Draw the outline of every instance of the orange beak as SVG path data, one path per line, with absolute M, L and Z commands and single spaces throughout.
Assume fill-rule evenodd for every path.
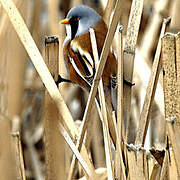
M 61 24 L 70 24 L 69 19 L 64 19 L 59 22 Z

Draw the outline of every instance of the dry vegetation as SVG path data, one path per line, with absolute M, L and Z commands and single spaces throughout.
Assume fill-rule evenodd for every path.
M 68 0 L 64 1 L 58 0 L 0 0 L 0 138 L 0 179 L 5 180 L 35 180 L 96 179 L 100 180 L 107 179 L 128 179 L 173 180 L 180 179 L 180 32 L 180 23 L 179 18 L 180 0 L 110 0 L 106 1 L 102 0 Z M 60 84 L 58 88 L 55 83 L 59 74 L 66 78 L 66 73 L 62 55 L 62 45 L 65 35 L 65 29 L 57 23 L 64 18 L 70 8 L 79 4 L 85 4 L 92 7 L 102 15 L 105 21 L 109 25 L 109 29 L 99 63 L 97 63 L 97 70 L 94 83 L 89 94 L 80 88 L 67 83 Z M 117 116 L 114 112 L 111 117 L 107 116 L 107 112 L 102 82 L 100 78 L 111 44 L 118 57 L 118 99 Z M 96 40 L 93 31 L 91 31 L 91 38 L 95 60 L 97 61 Z M 99 91 L 101 117 L 100 119 L 94 99 L 97 91 Z M 115 145 L 109 133 L 109 118 L 115 129 Z M 131 87 L 123 84 L 123 77 L 130 82 L 136 83 Z M 118 24 L 123 24 L 123 29 Z

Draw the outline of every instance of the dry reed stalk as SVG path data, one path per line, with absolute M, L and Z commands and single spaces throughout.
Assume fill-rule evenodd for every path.
M 59 115 L 57 107 L 55 103 L 53 102 L 52 101 L 48 95 L 46 97 L 46 108 L 47 114 L 46 112 L 45 129 L 45 134 L 46 158 L 46 175 L 45 179 L 49 180 L 50 179 L 57 180 L 62 179 L 66 179 L 66 176 L 65 171 L 66 173 L 65 166 L 65 145 L 64 140 L 62 136 L 59 132 L 59 127 L 58 129 L 59 123 Z M 58 67 L 57 65 L 56 69 Z
M 84 141 L 85 147 L 86 147 L 89 154 L 89 157 L 93 162 L 95 168 L 101 167 L 105 167 L 106 162 L 105 155 L 103 136 L 102 127 L 102 123 L 100 120 L 99 113 L 98 115 L 97 103 L 96 105 L 94 100 L 94 104 L 90 114 L 89 119 L 91 119 L 90 123 L 89 123 L 86 131 L 86 135 L 84 139 Z M 96 146 L 97 147 L 93 146 L 93 145 L 93 139 Z
M 116 5 L 116 0 L 108 0 L 107 3 L 106 7 L 105 8 L 104 12 L 102 16 L 106 24 L 109 25 L 111 20 L 112 20 L 113 15 L 114 11 L 115 3 Z M 112 44 L 112 48 L 114 52 L 117 52 L 117 46 L 118 42 L 117 42 L 118 40 L 117 33 L 115 33 Z M 121 4 L 122 2 L 122 0 L 121 0 Z M 120 19 L 119 20 L 120 22 Z
M 104 68 L 109 51 L 113 38 L 115 32 L 119 19 L 120 0 L 118 0 L 116 4 L 116 5 L 113 18 L 112 19 L 105 41 L 101 54 L 100 58 L 100 62 L 98 64 L 96 72 L 94 78 L 92 86 L 90 92 L 88 100 L 84 114 L 80 132 L 80 135 L 77 141 L 77 145 L 75 146 L 79 149 L 77 150 L 81 150 L 81 148 L 86 130 L 89 122 L 88 123 L 89 118 L 88 118 L 90 113 L 93 106 L 93 102 L 96 95 L 99 82 L 101 76 Z M 75 163 L 75 156 L 71 164 L 72 169 L 74 169 Z M 73 170 L 72 172 L 69 174 L 73 174 Z
M 59 1 L 55 0 L 48 0 L 48 5 L 47 3 L 48 11 L 48 17 L 49 33 L 50 35 L 54 35 L 59 34 L 59 26 L 58 22 L 59 18 Z
M 79 161 L 84 171 L 88 177 L 89 178 L 91 179 L 92 178 L 96 177 L 95 171 L 91 171 L 91 168 L 90 170 L 87 164 L 84 160 L 79 152 L 79 151 L 75 145 L 71 138 L 65 129 L 62 125 L 63 124 L 59 124 L 59 129 L 62 135 L 66 141 L 72 151 L 76 157 Z
M 106 105 L 104 92 L 102 79 L 101 77 L 99 84 L 98 90 L 99 94 L 100 103 L 102 115 L 101 119 L 103 128 L 104 143 L 105 149 L 106 164 L 107 168 L 108 180 L 114 179 L 114 176 L 112 162 L 112 156 L 111 147 L 109 131 L 108 125 L 108 121 Z M 97 47 L 97 44 L 94 30 L 92 29 L 90 29 L 90 35 L 92 47 L 95 64 L 95 67 L 96 69 L 99 62 L 99 59 Z
M 154 42 L 156 38 L 154 37 L 157 37 L 158 39 L 159 34 L 159 30 L 162 24 L 163 17 L 164 11 L 168 8 L 168 4 L 169 0 L 159 0 L 154 2 L 154 10 L 152 16 L 149 20 L 147 25 L 146 26 L 145 32 L 143 33 L 143 37 L 142 42 L 140 46 L 140 52 L 146 60 L 151 57 L 151 53 L 153 48 L 154 48 Z M 151 66 L 151 62 L 149 61 L 145 61 L 147 62 L 149 66 Z
M 176 73 L 177 78 L 177 82 L 176 86 L 177 90 L 177 99 L 176 97 L 177 103 L 176 113 L 177 119 L 177 125 L 180 132 L 180 32 L 179 32 L 176 37 L 176 69 L 177 75 Z
M 123 35 L 125 35 L 126 37 L 128 23 L 129 19 L 130 12 L 132 3 L 132 0 L 121 0 L 121 9 L 119 13 L 120 13 L 120 22 L 123 26 L 123 33 L 122 31 Z
M 82 0 L 77 0 L 75 1 L 71 0 L 70 3 L 70 7 L 75 7 L 73 6 L 81 5 L 82 4 Z
M 115 125 L 116 136 L 117 140 L 116 141 L 116 157 L 115 161 L 116 167 L 115 165 L 116 178 L 120 179 L 121 176 L 124 180 L 126 179 L 125 170 L 122 154 L 122 150 L 123 146 L 122 147 L 122 142 L 124 139 L 124 128 L 123 123 L 124 125 L 123 118 L 123 61 L 122 54 L 123 56 L 122 49 L 122 29 L 123 28 L 119 29 L 119 44 L 118 61 L 118 75 L 117 73 L 118 81 L 118 86 L 117 103 L 117 126 Z M 115 118 L 115 114 L 114 117 L 114 124 L 116 124 Z
M 98 112 L 97 111 L 95 107 L 94 110 L 96 110 L 96 111 L 94 114 L 92 111 L 92 116 L 95 116 L 96 118 L 96 123 L 93 124 L 92 137 L 93 135 L 92 143 L 92 147 L 93 147 L 92 151 L 94 164 L 95 168 L 105 167 L 106 162 L 105 161 L 104 143 L 103 141 L 102 124 L 99 118 Z
M 96 106 L 95 101 L 92 103 L 94 103 L 92 107 L 91 113 L 89 119 L 92 119 L 88 125 L 86 132 L 86 136 L 84 140 L 85 145 L 88 151 L 90 151 L 91 139 L 92 141 L 93 135 L 95 135 L 95 137 L 96 139 L 99 133 L 98 131 L 96 132 L 95 133 L 93 127 L 94 129 L 96 125 L 100 119 L 99 118 L 98 110 Z M 94 132 L 95 134 L 93 134 Z M 90 155 L 90 152 L 89 153 Z
M 0 60 L 0 112 L 5 115 L 7 115 L 7 109 L 8 103 L 7 96 L 8 92 L 7 81 L 8 81 L 7 76 L 7 61 L 5 57 L 6 57 L 5 52 L 6 52 L 5 48 L 4 43 L 1 43 L 0 46 L 0 53 L 2 57 Z M 6 42 L 6 34 L 9 27 L 9 23 L 7 23 L 7 20 L 8 18 L 6 14 L 2 8 L 1 15 L 0 32 L 0 41 L 2 42 Z
M 53 100 L 57 102 L 59 110 L 59 111 L 63 119 L 63 123 L 65 124 L 68 129 L 70 133 L 74 138 L 78 136 L 78 132 L 74 122 L 70 113 L 54 81 L 42 57 L 35 43 L 26 26 L 22 18 L 12 0 L 2 0 L 0 1 L 7 13 L 19 37 L 30 57 L 34 65 L 50 95 Z M 88 158 L 87 152 L 84 146 L 83 145 L 82 151 L 83 155 L 89 166 L 92 170 L 94 169 L 92 164 Z
M 40 27 L 40 24 L 41 26 L 39 19 L 42 6 L 41 6 L 42 4 L 40 0 L 38 0 L 34 2 L 34 6 L 35 7 L 29 8 L 28 13 L 28 19 L 29 17 L 27 24 L 29 28 L 29 30 L 33 35 L 33 31 L 37 30 L 36 28 L 38 23 Z M 29 5 L 30 7 L 30 3 L 29 1 Z M 39 30 L 41 30 L 40 28 Z M 35 37 L 34 38 L 35 40 Z
M 124 53 L 123 51 L 124 59 L 124 77 L 128 82 L 132 82 L 133 74 L 134 59 L 135 53 L 135 48 L 137 40 L 139 29 L 140 23 L 143 7 L 143 0 L 133 0 L 132 3 L 131 9 L 128 26 L 127 31 L 127 38 L 125 44 Z M 127 123 L 127 127 L 125 128 L 129 128 L 130 115 L 131 103 L 131 91 L 132 87 L 125 84 L 124 89 L 124 110 Z M 128 130 L 126 130 L 126 134 L 128 135 Z
M 169 153 L 167 149 L 165 152 L 165 156 L 163 162 L 163 164 L 161 169 L 160 180 L 169 180 L 170 179 L 169 170 L 170 163 L 169 162 Z
M 0 115 L 0 140 L 1 144 L 0 153 L 0 163 L 1 179 L 5 179 L 10 180 L 10 179 L 17 180 L 19 175 L 16 168 L 17 168 L 16 166 L 15 155 L 14 150 L 12 145 L 11 128 L 11 121 L 6 117 L 2 115 Z
M 58 79 L 59 69 L 58 71 L 59 61 L 59 41 L 57 37 L 55 36 L 51 36 L 46 38 L 45 39 L 45 62 L 48 68 L 48 69 L 53 77 L 56 82 Z
M 115 128 L 117 139 L 116 149 L 115 160 L 115 178 L 118 179 L 126 180 L 126 169 L 123 161 L 123 157 L 122 152 L 121 145 L 120 141 L 121 142 L 120 138 L 118 136 L 119 132 L 118 134 L 118 130 L 116 124 L 116 119 L 115 112 L 113 112 L 112 118 L 114 125 L 115 123 Z
M 150 178 L 150 180 L 159 180 L 161 171 L 161 166 L 159 164 L 155 164 L 152 171 Z
M 172 3 L 171 11 L 170 14 L 172 19 L 170 27 L 170 31 L 176 33 L 179 31 L 180 31 L 180 27 L 179 16 L 180 2 L 179 0 L 174 0 Z
M 62 10 L 65 15 L 67 14 L 70 8 L 71 0 L 67 0 L 65 4 L 63 0 L 58 1 L 60 2 L 60 5 L 59 6 L 61 10 Z
M 154 2 L 153 7 L 153 11 L 151 17 L 150 19 L 149 17 L 148 23 L 146 26 L 145 33 L 144 31 L 143 36 L 140 47 L 140 52 L 144 59 L 144 61 L 143 61 L 138 58 L 137 57 L 138 62 L 138 66 L 141 68 L 138 68 L 138 72 L 140 75 L 141 73 L 140 78 L 144 78 L 142 82 L 144 85 L 145 81 L 145 77 L 149 77 L 149 76 L 144 74 L 143 77 L 142 76 L 141 70 L 144 69 L 147 75 L 148 74 L 147 68 L 143 68 L 142 69 L 142 65 L 139 64 L 139 62 L 144 63 L 146 63 L 146 67 L 147 65 L 150 70 L 151 66 L 151 62 L 147 59 L 149 58 L 151 59 L 152 50 L 154 49 L 154 43 L 156 43 L 157 38 L 158 38 L 160 26 L 161 26 L 163 17 L 167 17 L 166 12 L 169 6 L 169 0 L 159 0 Z M 156 141 L 157 143 L 157 139 L 161 138 L 162 141 L 164 138 L 164 132 L 159 133 L 160 129 L 159 123 L 160 124 L 164 124 L 163 117 L 162 119 L 163 114 L 159 112 L 159 109 L 162 113 L 164 111 L 164 107 L 162 107 L 163 105 L 164 97 L 162 97 L 163 93 L 162 92 L 162 87 L 160 93 L 158 88 L 162 86 L 162 72 L 161 70 L 159 77 L 158 84 L 156 90 L 155 101 L 152 106 L 152 112 L 151 114 L 155 116 L 151 116 L 151 127 L 150 132 L 151 140 L 150 145 L 152 142 L 152 145 L 156 145 L 158 144 L 154 142 Z M 157 112 L 155 115 L 154 110 L 154 108 Z M 143 94 L 142 90 L 140 94 Z M 158 106 L 155 105 L 157 104 Z
M 133 146 L 129 145 L 131 146 L 127 145 L 129 146 L 126 151 L 127 151 L 128 164 L 129 170 L 128 174 L 130 179 L 133 179 L 135 177 L 138 179 L 147 179 L 148 177 L 147 162 L 147 158 L 146 158 L 147 156 L 146 151 L 145 151 L 142 149 L 138 147 L 135 147 L 132 145 Z
M 154 46 L 157 40 L 159 35 L 159 31 L 162 24 L 162 21 L 163 17 L 167 17 L 166 12 L 168 8 L 169 10 L 169 0 L 157 0 L 159 1 L 154 1 L 153 7 L 153 11 L 151 17 L 152 18 L 149 18 L 148 22 L 145 28 L 145 32 L 143 34 L 142 40 L 140 46 L 140 52 L 144 59 L 144 61 L 143 61 L 138 58 L 137 57 L 138 62 L 134 65 L 138 64 L 139 68 L 138 67 L 138 72 L 143 80 L 141 83 L 145 84 L 145 77 L 149 78 L 147 68 L 142 68 L 142 65 L 139 65 L 145 63 L 149 70 L 151 67 L 151 63 L 152 62 L 147 59 L 152 59 L 152 50 L 154 50 L 155 46 Z M 155 101 L 152 106 L 152 115 L 154 115 L 155 116 L 151 116 L 151 127 L 150 132 L 151 140 L 150 145 L 152 142 L 152 145 L 156 145 L 155 140 L 157 143 L 157 139 L 162 138 L 160 139 L 164 139 L 164 132 L 158 133 L 156 133 L 160 131 L 160 127 L 159 124 L 164 124 L 163 118 L 162 117 L 162 113 L 160 113 L 159 110 L 163 113 L 164 107 L 161 106 L 163 105 L 164 97 L 162 97 L 163 93 L 162 92 L 162 87 L 161 89 L 161 93 L 159 93 L 159 88 L 162 84 L 162 72 L 161 70 L 159 77 L 158 84 L 159 84 L 156 89 Z M 146 73 L 146 74 L 140 72 L 144 69 Z M 144 94 L 142 90 L 141 92 L 141 97 L 143 93 Z M 154 114 L 154 110 L 158 112 Z M 158 106 L 155 105 L 157 104 Z
M 136 46 L 139 29 L 143 6 L 144 1 L 142 0 L 133 0 L 132 3 L 130 15 L 128 24 L 127 33 L 127 38 L 125 43 L 125 47 L 123 52 L 124 58 L 124 67 L 123 65 L 124 73 L 124 77 L 126 81 L 131 82 L 132 82 L 133 74 L 134 62 L 135 50 L 135 46 Z M 130 122 L 131 102 L 131 95 L 132 87 L 125 84 L 124 85 L 124 97 L 123 101 L 124 103 L 123 107 L 126 126 L 125 132 L 126 134 L 125 140 L 131 141 L 132 137 L 131 132 Z M 141 163 L 137 163 L 135 153 L 134 151 L 126 151 L 127 156 L 126 161 L 128 160 L 129 173 L 128 171 L 129 178 L 137 177 L 137 179 L 141 179 L 145 178 L 145 175 L 142 169 L 143 164 Z M 144 152 L 143 151 L 139 151 L 138 153 L 143 155 L 139 157 L 142 162 L 143 160 L 142 156 L 143 157 Z
M 30 22 L 28 28 L 29 26 L 29 30 L 32 35 L 33 38 L 38 48 L 41 49 L 41 45 L 42 45 L 44 41 L 44 37 L 46 33 L 45 29 L 43 27 L 42 29 L 41 14 L 43 10 L 43 6 L 41 0 L 37 0 L 33 2 L 34 4 L 33 8 L 32 6 L 30 13 L 29 11 L 30 20 L 29 20 Z
M 13 120 L 14 116 L 16 115 L 20 115 L 22 108 L 22 98 L 24 87 L 24 77 L 27 61 L 25 60 L 27 57 L 26 51 L 24 50 L 22 45 L 11 24 L 7 24 L 7 29 L 5 37 L 4 44 L 5 50 L 4 48 L 3 53 L 7 59 L 7 79 L 8 93 L 7 97 L 8 103 L 7 109 L 9 118 Z M 27 1 L 24 1 L 20 0 L 16 2 L 20 4 L 18 7 L 20 9 L 26 9 L 22 12 L 22 16 L 26 21 L 27 17 Z
M 101 16 L 102 16 L 103 12 L 104 8 L 103 10 L 103 5 L 101 0 L 96 1 L 86 0 L 82 0 L 82 3 L 80 4 L 84 4 L 92 8 Z
M 45 177 L 47 180 L 52 179 L 56 180 L 61 179 L 65 179 L 65 168 L 64 170 L 65 164 L 64 158 L 65 152 L 64 145 L 64 141 L 62 137 L 59 132 L 58 126 L 59 122 L 59 118 L 61 118 L 58 113 L 57 107 L 51 101 L 49 94 L 46 91 L 45 96 L 45 110 L 46 108 L 45 115 L 44 127 L 45 133 L 45 137 L 46 167 L 46 177 Z M 48 66 L 49 70 L 56 81 L 57 81 L 58 77 L 58 73 L 59 51 L 59 42 L 57 37 L 50 37 L 45 39 L 45 57 L 46 65 Z
M 19 175 L 19 179 L 24 180 L 26 179 L 25 172 L 23 156 L 22 149 L 21 141 L 20 136 L 20 119 L 17 115 L 12 121 L 12 143 L 13 149 L 15 152 L 15 157 L 17 170 Z
M 108 0 L 100 0 L 100 2 L 102 6 L 102 7 L 105 11 L 105 9 L 108 3 Z
M 179 51 L 179 49 L 176 49 L 175 35 L 171 34 L 167 34 L 163 37 L 162 42 L 162 56 L 163 60 L 164 80 L 164 86 L 165 106 L 165 115 L 168 132 L 172 146 L 176 164 L 178 173 L 178 178 L 180 178 L 180 163 L 179 165 L 180 159 L 180 152 L 179 137 L 180 139 L 179 133 L 180 135 L 179 128 L 179 120 L 177 115 L 178 107 L 177 105 L 179 100 L 178 99 L 178 94 L 177 77 L 178 72 L 177 71 L 176 50 Z
M 107 168 L 108 180 L 110 180 L 114 179 L 114 173 L 112 159 L 111 143 L 108 125 L 108 120 L 106 106 L 104 93 L 102 79 L 101 79 L 99 83 L 99 88 L 98 88 L 100 100 L 102 115 L 103 116 L 102 121 L 103 130 L 104 142 L 105 150 L 106 164 Z
M 147 134 L 147 130 L 149 125 L 150 114 L 152 106 L 152 102 L 153 102 L 156 89 L 160 71 L 161 67 L 160 57 L 161 49 L 161 38 L 163 37 L 166 30 L 166 25 L 169 23 L 170 19 L 168 18 L 163 21 L 163 23 L 160 36 L 159 39 L 158 45 L 157 47 L 155 56 L 152 68 L 152 72 L 150 77 L 147 89 L 142 111 L 140 115 L 139 124 L 135 144 L 144 146 L 146 134 Z
M 24 168 L 22 159 L 22 155 L 20 142 L 19 135 L 11 136 L 11 127 L 14 123 L 14 116 L 21 113 L 22 105 L 23 84 L 25 67 L 25 63 L 24 59 L 26 58 L 26 54 L 19 40 L 16 35 L 14 30 L 11 24 L 7 22 L 8 18 L 7 14 L 5 12 L 1 6 L 1 12 L 0 35 L 1 44 L 0 51 L 1 56 L 0 65 L 0 77 L 2 84 L 1 95 L 3 95 L 1 101 L 1 113 L 8 116 L 9 119 L 0 117 L 5 122 L 1 122 L 1 135 L 0 135 L 3 139 L 0 140 L 1 144 L 0 153 L 1 154 L 0 171 L 2 172 L 1 177 L 3 179 L 21 179 L 21 180 L 25 179 Z M 15 2 L 18 8 L 19 9 L 27 9 L 27 3 L 20 0 L 16 0 Z M 27 15 L 27 11 L 25 10 L 21 13 L 26 20 Z
M 169 170 L 170 180 L 178 180 L 178 176 L 179 178 L 177 171 L 178 173 L 176 163 L 174 155 L 172 148 L 170 150 L 170 160 L 169 165 L 170 163 Z
M 147 169 L 148 175 L 149 180 L 152 173 L 154 166 L 154 159 L 151 155 L 150 157 L 150 153 L 148 157 L 147 155 L 148 161 L 147 160 L 147 165 L 148 171 Z
M 134 69 L 134 73 L 142 84 L 143 88 L 141 88 L 140 92 L 140 96 L 141 96 L 146 93 L 145 90 L 146 87 L 147 89 L 147 83 L 148 85 L 149 78 L 151 74 L 151 70 L 147 63 L 145 62 L 147 62 L 142 56 L 140 53 L 140 52 L 137 48 L 135 59 Z M 163 89 L 161 81 L 163 79 L 162 76 L 162 72 L 160 72 L 159 79 L 160 82 L 158 82 L 156 90 L 156 93 L 154 98 L 155 102 L 158 107 L 160 111 L 159 113 L 164 114 L 164 102 Z
M 97 122 L 98 120 L 99 122 L 99 116 L 97 111 L 96 104 L 94 104 L 91 112 L 90 117 L 89 119 L 93 119 L 92 120 L 89 124 L 87 130 L 85 140 L 84 139 L 85 143 L 84 141 L 86 147 L 89 152 L 90 150 L 91 141 L 93 137 L 93 133 L 95 133 L 95 135 L 96 135 L 100 134 L 98 132 L 94 132 L 93 129 Z
M 119 31 L 119 44 L 118 61 L 118 75 L 117 73 L 118 80 L 118 94 L 117 99 L 118 97 L 117 102 L 117 123 L 118 137 L 120 141 L 121 142 L 124 137 L 124 131 L 123 127 L 124 129 L 123 123 L 124 125 L 123 118 L 123 51 L 122 40 L 123 42 L 122 33 L 122 29 L 119 29 L 120 33 Z
M 116 2 L 116 0 L 108 0 L 106 7 L 104 11 L 104 13 L 103 18 L 107 25 L 109 24 L 111 16 L 112 13 Z

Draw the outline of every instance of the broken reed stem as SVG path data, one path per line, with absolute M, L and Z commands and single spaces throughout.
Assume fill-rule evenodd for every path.
M 63 138 L 59 132 L 58 125 L 60 123 L 59 120 L 62 121 L 61 115 L 59 116 L 58 110 L 55 103 L 53 103 L 53 102 L 47 91 L 45 93 L 45 107 L 46 111 L 44 113 L 45 117 L 44 115 L 45 120 L 44 121 L 45 141 L 46 173 L 46 180 L 52 179 L 56 180 L 61 179 L 65 179 L 65 173 L 64 175 L 65 169 L 64 170 L 65 165 L 64 157 L 65 155 L 65 146 Z M 47 37 L 45 40 L 45 59 L 46 65 L 47 65 L 50 72 L 56 81 L 57 81 L 59 72 L 58 73 L 59 63 L 59 43 L 58 38 L 54 36 L 55 37 Z M 60 173 L 56 173 L 59 172 L 60 170 Z
M 16 165 L 19 176 L 18 178 L 22 180 L 26 180 L 25 170 L 24 166 L 24 162 L 22 148 L 20 136 L 19 132 L 20 128 L 20 118 L 17 116 L 15 116 L 12 121 L 12 135 L 13 139 L 12 142 L 14 147 L 13 148 L 15 151 L 15 155 Z
M 165 114 L 166 122 L 171 142 L 175 160 L 177 168 L 178 173 L 178 177 L 180 177 L 180 148 L 179 141 L 180 137 L 179 120 L 177 114 L 178 111 L 179 113 L 179 108 L 178 104 L 180 96 L 179 95 L 179 89 L 178 85 L 179 79 L 179 68 L 177 70 L 177 63 L 179 67 L 179 58 L 178 56 L 176 59 L 176 55 L 179 55 L 179 49 L 176 49 L 176 39 L 174 34 L 169 34 L 167 33 L 162 39 L 162 58 L 163 62 L 164 78 L 164 89 L 165 109 Z M 179 42 L 177 42 L 178 46 Z
M 159 75 L 161 67 L 160 55 L 161 53 L 161 39 L 165 33 L 167 24 L 171 21 L 170 20 L 169 18 L 165 19 L 164 19 L 159 40 L 156 51 L 155 57 L 153 63 L 152 70 L 148 85 L 146 90 L 146 94 L 142 110 L 141 115 L 140 113 L 139 125 L 136 138 L 135 144 L 144 146 L 146 134 L 147 134 L 147 131 L 149 124 L 150 115 L 152 106 L 152 102 L 153 102 L 156 89 L 159 77 Z
M 142 13 L 144 0 L 133 0 L 128 24 L 126 41 L 125 43 L 125 47 L 123 52 L 124 58 L 124 77 L 126 81 L 131 82 L 132 82 L 133 74 L 134 61 L 136 42 L 137 44 L 137 39 L 139 31 L 140 22 Z M 131 109 L 131 91 L 132 87 L 125 84 L 124 87 L 124 111 L 127 123 L 126 128 L 127 129 L 129 125 L 129 121 Z M 126 130 L 126 134 L 131 133 Z
M 108 177 L 109 180 L 112 179 L 114 179 L 114 175 L 112 165 L 112 158 L 111 145 L 109 132 L 108 123 L 107 113 L 106 106 L 104 91 L 103 86 L 102 77 L 100 80 L 98 89 L 100 102 L 102 115 L 101 122 L 102 120 L 103 130 L 105 149 L 105 153 L 107 169 Z M 96 68 L 99 62 L 98 52 L 97 48 L 97 44 L 94 30 L 92 29 L 90 29 L 90 33 L 91 43 L 93 51 L 93 53 L 95 64 L 95 68 Z
M 101 54 L 100 59 L 100 63 L 98 63 L 97 69 L 95 74 L 94 79 L 90 92 L 86 107 L 84 114 L 83 119 L 80 130 L 80 135 L 77 141 L 76 146 L 80 152 L 83 141 L 86 130 L 87 127 L 89 122 L 87 121 L 89 120 L 88 118 L 91 111 L 96 94 L 100 79 L 104 68 L 109 51 L 111 45 L 115 32 L 120 16 L 119 12 L 120 8 L 120 0 L 118 0 L 116 4 L 116 5 L 113 18 L 109 27 L 108 31 L 104 44 Z
M 122 44 L 122 32 L 123 26 L 119 27 L 119 39 L 118 64 L 118 71 L 117 76 L 118 80 L 117 104 L 117 124 L 116 126 L 115 115 L 114 113 L 114 121 L 117 141 L 116 139 L 116 157 L 115 162 L 116 166 L 115 169 L 116 174 L 116 178 L 120 179 L 121 173 L 122 172 L 123 179 L 125 179 L 126 178 L 125 173 L 124 164 L 122 158 L 122 140 L 124 136 L 124 126 L 122 125 L 126 124 L 123 122 L 123 69 Z

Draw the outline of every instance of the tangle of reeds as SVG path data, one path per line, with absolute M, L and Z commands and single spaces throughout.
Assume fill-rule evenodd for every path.
M 0 0 L 0 139 L 0 179 L 5 180 L 19 179 L 24 180 L 49 180 L 96 179 L 101 180 L 122 179 L 171 180 L 180 179 L 180 23 L 179 19 L 180 0 L 101 0 L 95 1 L 91 0 L 65 1 L 49 0 L 45 1 L 35 0 Z M 65 29 L 57 23 L 65 17 L 70 8 L 80 4 L 85 4 L 93 8 L 101 15 L 108 26 L 108 31 L 100 58 L 97 52 L 96 38 L 93 30 L 90 30 L 92 48 L 96 65 L 96 71 L 91 89 L 89 94 L 80 88 L 67 83 L 60 84 L 58 88 L 55 82 L 59 75 L 66 76 L 65 66 L 63 62 L 62 47 L 65 36 Z M 118 67 L 118 78 L 117 113 L 113 112 L 110 118 L 108 115 L 101 76 L 111 46 L 117 55 Z M 109 134 L 109 118 L 114 128 L 114 138 Z M 129 86 L 123 82 L 123 78 L 136 85 Z M 98 91 L 100 107 L 94 102 Z

